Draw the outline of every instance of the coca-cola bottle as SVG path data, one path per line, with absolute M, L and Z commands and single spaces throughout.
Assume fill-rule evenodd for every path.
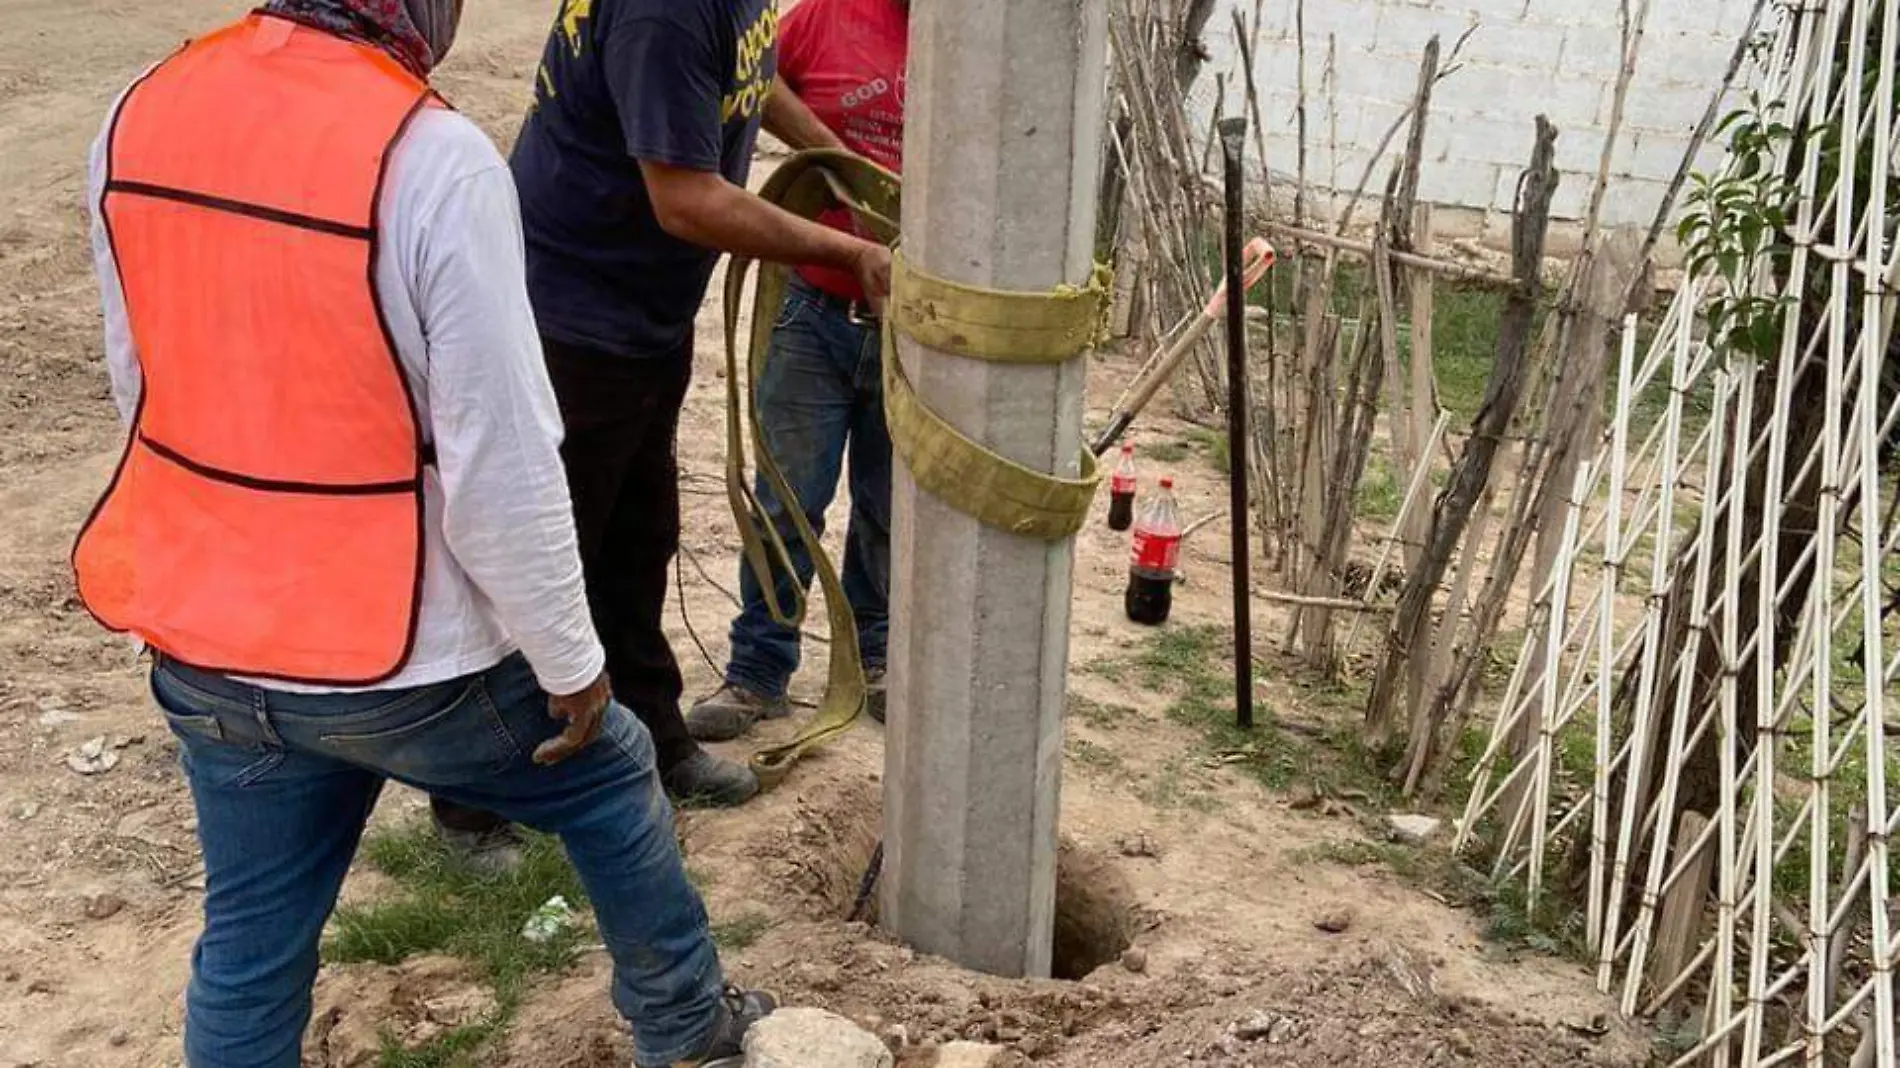
M 1142 509 L 1134 527 L 1129 580 L 1125 595 L 1125 612 L 1130 621 L 1147 625 L 1159 625 L 1167 620 L 1171 607 L 1172 586 L 1176 575 L 1182 531 L 1178 508 L 1172 493 L 1173 479 L 1164 477 L 1159 480 L 1159 492 Z
M 1128 530 L 1132 523 L 1137 487 L 1137 478 L 1133 445 L 1127 444 L 1121 446 L 1120 459 L 1110 478 L 1110 504 L 1107 523 L 1110 530 L 1119 532 Z

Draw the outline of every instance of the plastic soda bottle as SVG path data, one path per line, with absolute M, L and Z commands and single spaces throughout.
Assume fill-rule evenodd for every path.
M 1110 504 L 1107 523 L 1110 530 L 1119 532 L 1128 530 L 1132 524 L 1137 488 L 1137 477 L 1133 444 L 1124 444 L 1121 448 L 1119 461 L 1110 478 Z
M 1182 531 L 1178 507 L 1172 492 L 1173 479 L 1164 477 L 1159 480 L 1159 492 L 1144 507 L 1135 523 L 1128 585 L 1125 594 L 1125 612 L 1131 621 L 1147 625 L 1159 625 L 1167 620 L 1171 608 L 1172 588 L 1177 570 Z

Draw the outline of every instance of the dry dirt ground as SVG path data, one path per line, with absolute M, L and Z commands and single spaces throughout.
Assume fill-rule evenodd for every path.
M 884 1033 L 911 1064 L 929 1041 L 965 1035 L 1010 1044 L 1039 1065 L 1475 1065 L 1642 1064 L 1642 1039 L 1610 1025 L 1581 968 L 1553 960 L 1502 961 L 1481 942 L 1478 920 L 1377 869 L 1318 863 L 1326 845 L 1365 837 L 1360 820 L 1305 811 L 1209 756 L 1199 732 L 1165 719 L 1166 695 L 1082 666 L 1116 663 L 1147 639 L 1119 615 L 1125 542 L 1095 524 L 1079 539 L 1073 657 L 1077 696 L 1115 714 L 1074 719 L 1064 792 L 1065 899 L 1091 930 L 1131 940 L 1147 958 L 1139 974 L 1112 961 L 1081 982 L 1013 983 L 978 977 L 914 954 L 841 917 L 875 830 L 880 736 L 869 726 L 801 767 L 783 788 L 739 813 L 685 816 L 683 836 L 715 917 L 763 916 L 771 927 L 730 962 L 737 977 L 852 1016 Z M 106 396 L 82 202 L 85 151 L 108 100 L 146 63 L 237 9 L 229 0 L 117 3 L 101 0 L 0 0 L 0 998 L 0 1068 L 177 1065 L 181 992 L 201 907 L 191 806 L 129 644 L 99 632 L 75 603 L 65 561 L 70 538 L 108 473 L 119 438 Z M 438 80 L 450 98 L 504 142 L 511 137 L 551 11 L 546 1 L 488 0 L 471 5 L 460 48 Z M 471 996 L 453 964 L 327 968 L 309 1065 L 357 1064 L 332 1039 L 345 1032 L 407 1034 Z M 630 1049 L 603 998 L 604 962 L 595 954 L 532 992 L 508 1040 L 483 1062 L 529 1068 L 626 1065 Z M 689 547 L 721 584 L 729 584 L 735 540 L 719 492 L 722 404 L 713 328 L 708 323 L 684 425 Z M 1217 534 L 1190 542 L 1175 627 L 1220 622 L 1226 569 Z M 688 568 L 685 600 L 715 659 L 724 653 L 725 595 Z M 1212 511 L 1222 492 L 1207 463 L 1176 464 L 1189 517 Z M 98 737 L 120 757 L 107 774 L 80 776 L 66 756 Z M 1091 405 L 1105 406 L 1131 369 L 1131 361 L 1104 357 L 1092 379 Z M 1299 693 L 1275 676 L 1262 697 L 1285 716 L 1303 715 Z M 677 637 L 695 691 L 713 678 L 682 631 Z M 419 799 L 392 791 L 378 819 L 410 819 Z M 1347 907 L 1347 930 L 1325 934 L 1314 921 Z M 364 874 L 345 893 L 361 899 L 382 889 Z M 1263 603 L 1264 633 L 1283 632 L 1278 614 Z

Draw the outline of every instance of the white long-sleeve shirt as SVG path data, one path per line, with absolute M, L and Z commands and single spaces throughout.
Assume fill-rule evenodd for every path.
M 566 695 L 581 690 L 603 671 L 604 655 L 588 614 L 571 505 L 558 451 L 563 431 L 527 297 L 519 210 L 510 173 L 496 148 L 472 122 L 448 110 L 428 109 L 415 119 L 393 151 L 380 205 L 381 232 L 374 277 L 388 326 L 438 463 L 425 470 L 424 576 L 415 645 L 402 671 L 374 689 L 395 689 L 430 684 L 485 670 L 519 648 L 548 692 Z M 89 159 L 93 253 L 103 301 L 106 360 L 120 417 L 130 424 L 141 388 L 141 374 L 114 259 L 101 216 L 110 115 Z

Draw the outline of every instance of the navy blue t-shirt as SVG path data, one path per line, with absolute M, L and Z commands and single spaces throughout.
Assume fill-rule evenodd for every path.
M 721 174 L 743 186 L 776 68 L 777 0 L 563 0 L 536 79 L 535 99 L 510 159 L 522 206 L 530 294 L 540 331 L 553 340 L 627 356 L 671 356 L 685 351 L 718 253 L 675 239 L 656 220 L 639 168 L 640 160 Z

